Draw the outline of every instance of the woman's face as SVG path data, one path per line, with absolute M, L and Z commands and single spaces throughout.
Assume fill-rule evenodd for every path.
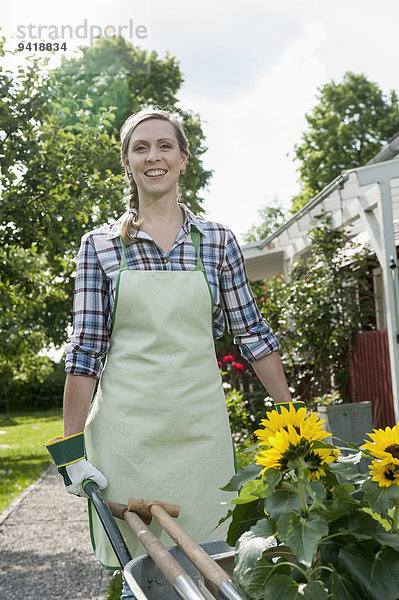
M 138 189 L 139 197 L 148 196 L 162 196 L 168 193 L 175 193 L 180 170 L 185 168 L 187 157 L 180 149 L 173 125 L 167 121 L 159 119 L 149 119 L 136 126 L 130 140 L 126 164 L 132 173 Z

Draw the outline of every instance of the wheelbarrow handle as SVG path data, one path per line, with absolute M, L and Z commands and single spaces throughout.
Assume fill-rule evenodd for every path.
M 98 486 L 96 483 L 90 480 L 85 480 L 83 483 L 83 489 L 89 497 L 102 524 L 117 558 L 122 568 L 124 568 L 127 563 L 132 560 L 132 558 L 127 547 L 108 505 L 104 499 Z

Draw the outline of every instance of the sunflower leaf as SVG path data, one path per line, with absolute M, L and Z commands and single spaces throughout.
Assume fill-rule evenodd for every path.
M 339 555 L 339 562 L 344 568 L 348 572 L 362 584 L 372 600 L 396 600 L 399 596 L 399 553 L 390 548 L 385 548 L 381 551 L 375 553 L 365 544 L 360 545 L 356 543 L 341 549 Z
M 253 464 L 251 465 L 247 465 L 241 468 L 223 488 L 220 488 L 225 491 L 239 491 L 243 484 L 251 480 L 256 479 L 260 474 L 263 467 L 259 465 Z
M 328 466 L 335 474 L 339 476 L 345 481 L 350 481 L 354 483 L 362 483 L 366 476 L 358 471 L 357 467 L 352 463 L 335 461 Z
M 368 600 L 368 595 L 364 592 L 364 588 L 360 586 L 358 581 L 350 578 L 346 573 L 338 572 L 334 569 L 331 575 L 331 581 L 332 585 L 331 589 L 334 600 L 352 600 L 355 598 L 358 600 Z
M 298 584 L 286 575 L 278 575 L 270 578 L 270 579 L 265 589 L 264 600 L 274 600 L 278 597 L 287 600 L 327 600 L 328 595 L 321 582 L 313 582 L 306 584 Z
M 335 449 L 337 448 L 333 445 L 323 442 L 319 440 L 313 440 L 311 444 L 311 449 Z
M 264 518 L 261 526 L 256 525 L 249 531 L 244 532 L 238 540 L 236 556 L 236 566 L 234 570 L 234 576 L 240 586 L 244 583 L 247 572 L 257 566 L 257 562 L 261 559 L 265 551 L 276 546 L 277 542 L 274 536 L 272 529 Z M 265 531 L 265 523 L 267 526 L 268 532 Z M 257 532 L 262 533 L 259 536 Z
M 364 494 L 364 499 L 373 511 L 389 518 L 388 511 L 391 508 L 396 504 L 399 499 L 399 486 L 395 484 L 388 487 L 380 487 L 378 483 L 370 479 L 365 481 L 362 486 L 362 490 Z
M 247 571 L 240 585 L 245 594 L 252 600 L 263 600 L 266 585 L 272 575 L 275 576 L 279 574 L 289 575 L 290 571 L 290 567 L 289 566 L 284 558 L 280 559 L 275 563 L 270 559 L 264 556 L 257 561 L 256 566 Z
M 306 488 L 308 492 L 314 503 L 322 504 L 326 494 L 326 489 L 324 485 L 321 481 L 317 481 L 307 482 L 306 480 Z
M 281 489 L 273 491 L 275 492 L 265 499 L 265 510 L 274 520 L 278 521 L 281 516 L 287 513 L 300 511 L 300 503 L 298 494 L 290 491 L 291 490 L 279 490 Z
M 231 501 L 232 504 L 245 504 L 256 500 L 265 497 L 265 491 L 267 487 L 263 481 L 255 480 L 250 480 L 244 484 L 240 492 L 239 497 L 232 500 Z
M 275 489 L 282 479 L 282 473 L 278 470 L 272 468 L 268 468 L 263 474 L 262 481 L 265 485 L 264 494 L 262 497 L 265 498 L 273 493 Z
M 377 539 L 377 536 L 382 535 L 386 533 L 382 525 L 370 515 L 362 511 L 353 511 L 353 512 L 340 519 L 337 523 L 339 531 L 353 535 L 357 540 L 365 540 L 373 537 Z
M 234 546 L 239 537 L 259 520 L 265 518 L 265 514 L 263 508 L 263 500 L 259 500 L 246 504 L 236 505 L 232 513 L 232 521 L 228 529 L 227 540 L 230 546 Z
M 281 540 L 289 546 L 295 554 L 299 562 L 303 562 L 306 566 L 310 566 L 317 551 L 320 540 L 328 534 L 328 526 L 325 520 L 319 515 L 312 514 L 306 518 L 301 517 L 292 512 L 281 517 L 277 524 L 277 532 Z

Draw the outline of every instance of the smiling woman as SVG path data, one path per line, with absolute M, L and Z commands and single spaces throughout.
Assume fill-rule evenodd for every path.
M 234 454 L 222 381 L 215 353 L 214 338 L 223 335 L 226 315 L 228 327 L 245 358 L 254 363 L 259 378 L 276 401 L 290 401 L 290 396 L 278 355 L 278 342 L 257 307 L 246 276 L 242 253 L 232 232 L 224 226 L 195 216 L 179 199 L 178 180 L 184 172 L 189 155 L 188 142 L 179 120 L 167 111 L 149 110 L 130 116 L 121 130 L 121 161 L 129 187 L 126 213 L 114 224 L 104 226 L 84 236 L 77 262 L 74 304 L 73 333 L 66 354 L 67 377 L 64 398 L 64 438 L 49 441 L 49 450 L 63 474 L 68 492 L 83 496 L 82 481 L 92 478 L 104 492 L 105 499 L 125 503 L 132 497 L 153 498 L 181 505 L 178 523 L 197 541 L 223 536 L 227 526 L 220 524 L 230 493 L 221 489 L 234 473 Z M 119 564 L 96 514 L 89 503 L 91 537 L 97 557 L 108 569 L 117 569 Z M 133 557 L 146 552 L 125 522 L 120 522 L 120 530 Z M 167 547 L 172 539 L 152 524 L 153 531 Z M 91 401 L 98 376 L 100 380 L 90 411 Z M 126 588 L 122 598 L 133 598 Z

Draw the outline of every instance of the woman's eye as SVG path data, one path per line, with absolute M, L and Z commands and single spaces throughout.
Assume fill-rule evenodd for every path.
M 161 148 L 165 148 L 170 149 L 171 147 L 171 145 L 166 143 L 164 144 L 163 145 L 162 143 Z
M 145 147 L 140 145 L 141 146 L 136 146 L 134 149 L 135 153 L 137 151 L 141 151 L 145 149 Z

